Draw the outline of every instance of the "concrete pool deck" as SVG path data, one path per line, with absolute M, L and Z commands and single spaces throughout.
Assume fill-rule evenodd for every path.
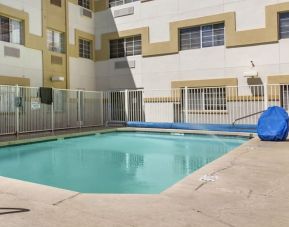
M 276 143 L 272 142 L 262 142 L 255 138 L 195 172 L 159 195 L 120 195 L 84 194 L 26 182 L 0 177 L 0 208 L 26 208 L 31 212 L 0 215 L 0 226 L 34 226 L 41 227 L 51 226 L 55 227 L 60 226 L 99 226 L 103 227 L 110 226 L 199 226 L 232 226 L 263 226 L 289 226 L 289 141 Z M 200 178 L 205 175 L 212 175 L 217 176 L 216 182 L 201 182 Z M 0 214 L 5 211 L 0 209 Z

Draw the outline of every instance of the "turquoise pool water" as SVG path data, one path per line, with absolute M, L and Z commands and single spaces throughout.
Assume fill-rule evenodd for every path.
M 236 147 L 247 141 L 247 139 L 236 137 L 225 137 L 201 135 L 179 135 L 151 133 L 115 132 L 110 133 L 53 141 L 1 148 L 0 151 L 0 175 L 3 176 L 85 193 L 130 193 L 155 194 L 161 192 L 191 173 Z

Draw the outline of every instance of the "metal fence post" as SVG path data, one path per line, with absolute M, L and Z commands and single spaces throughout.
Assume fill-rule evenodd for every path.
M 184 120 L 186 124 L 188 121 L 188 87 L 185 87 L 185 99 L 184 97 L 185 103 L 185 119 Z
M 108 95 L 108 100 L 106 106 L 107 106 L 108 114 L 109 115 L 107 119 L 106 120 L 106 121 L 111 122 L 112 120 L 112 93 L 113 92 L 110 91 L 106 92 L 106 98 Z
M 53 134 L 54 130 L 54 90 L 52 87 L 52 95 L 53 99 L 52 97 L 51 110 L 51 130 Z
M 66 97 L 67 111 L 67 126 L 68 128 L 71 124 L 70 123 L 70 98 L 71 92 L 68 90 L 64 91 L 66 92 Z
M 100 108 L 101 125 L 104 125 L 104 115 L 103 117 L 104 111 L 104 97 L 103 93 L 104 93 L 103 90 L 100 94 L 100 106 L 101 110 Z
M 139 121 L 143 121 L 146 122 L 146 118 L 145 115 L 146 117 L 145 110 L 146 110 L 145 105 L 145 94 L 144 90 L 141 91 L 142 93 L 141 99 L 142 103 L 142 107 L 141 112 L 142 110 L 141 115 L 141 120 Z
M 82 122 L 81 113 L 81 92 L 79 89 L 78 94 L 78 111 L 77 109 L 78 113 L 78 119 L 79 123 L 79 127 L 80 129 L 82 125 L 81 120 Z
M 20 115 L 19 117 L 20 112 L 19 109 L 19 105 L 16 106 L 15 104 L 16 108 L 15 106 L 16 110 L 16 116 L 15 114 L 16 122 L 16 126 L 15 130 L 16 132 L 16 136 L 18 136 L 19 132 L 19 119 Z M 18 99 L 20 94 L 19 90 L 19 87 L 20 86 L 16 85 L 16 96 Z
M 267 110 L 268 106 L 268 97 L 269 99 L 268 94 L 268 85 L 267 80 L 264 84 L 264 109 Z
M 128 100 L 129 102 L 128 97 L 128 91 L 126 88 L 125 93 L 125 120 L 128 121 L 129 119 L 129 112 L 128 114 L 129 110 Z

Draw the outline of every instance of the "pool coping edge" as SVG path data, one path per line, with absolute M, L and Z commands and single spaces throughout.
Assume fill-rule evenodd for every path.
M 90 136 L 90 135 L 114 132 L 142 132 L 175 133 L 192 134 L 203 135 L 208 135 L 231 136 L 236 136 L 241 137 L 252 138 L 256 137 L 256 133 L 238 132 L 225 132 L 217 131 L 195 130 L 191 130 L 171 129 L 167 129 L 145 128 L 123 127 L 125 128 L 123 128 L 103 129 L 84 132 L 80 132 L 67 134 L 56 135 L 42 136 L 37 138 L 33 138 L 17 139 L 8 141 L 0 142 L 0 148 L 4 147 L 20 145 L 36 143 L 41 142 L 54 141 L 54 140 L 70 138 L 86 136 Z

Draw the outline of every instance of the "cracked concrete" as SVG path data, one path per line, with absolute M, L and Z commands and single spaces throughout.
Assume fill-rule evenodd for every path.
M 45 226 L 67 226 L 71 227 L 78 226 L 155 226 L 165 226 L 188 227 L 192 226 L 235 227 L 241 226 L 252 227 L 276 227 L 289 227 L 289 141 L 277 143 L 264 142 L 254 139 L 200 169 L 176 184 L 159 195 L 125 195 L 103 194 L 82 194 L 46 186 L 0 177 L 0 207 L 18 207 L 30 209 L 30 212 L 5 215 L 0 215 L 0 226 L 8 227 L 13 226 Z M 215 182 L 200 182 L 200 178 L 206 174 L 219 176 Z
M 51 205 L 57 206 L 62 203 L 66 201 L 74 198 L 81 194 L 82 193 L 77 193 L 73 195 L 68 197 L 68 198 L 63 199 L 58 201 Z

